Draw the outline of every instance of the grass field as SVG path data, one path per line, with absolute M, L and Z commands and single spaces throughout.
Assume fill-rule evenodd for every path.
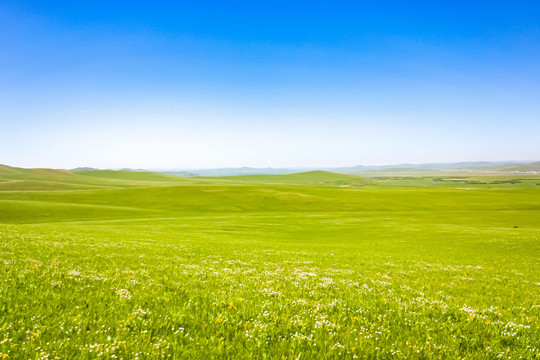
M 0 359 L 196 359 L 246 358 L 261 359 L 323 359 L 328 358 L 395 359 L 540 359 L 540 177 L 520 175 L 400 177 L 382 176 L 371 178 L 322 172 L 284 175 L 190 178 L 135 172 L 34 170 L 0 167 Z

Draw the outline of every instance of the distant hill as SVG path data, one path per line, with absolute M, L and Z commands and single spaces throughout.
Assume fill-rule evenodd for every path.
M 479 168 L 472 168 L 470 169 L 480 171 L 501 172 L 505 173 L 510 172 L 540 172 L 540 161 L 536 162 L 526 163 L 515 164 L 511 164 L 496 166 L 491 166 Z
M 137 171 L 125 170 L 76 170 L 71 173 L 92 177 L 126 180 L 159 181 L 178 181 L 178 177 L 173 176 L 159 173 Z
M 348 174 L 376 174 L 380 173 L 391 174 L 409 174 L 414 175 L 415 173 L 426 174 L 430 172 L 434 173 L 444 171 L 471 171 L 475 172 L 482 171 L 500 171 L 504 172 L 517 171 L 536 171 L 536 167 L 534 162 L 521 161 L 502 161 L 498 162 L 478 161 L 471 162 L 439 163 L 408 164 L 410 163 L 384 165 L 359 165 L 348 167 L 322 167 L 316 168 L 312 167 L 298 168 L 256 168 L 250 167 L 228 168 L 204 169 L 133 169 L 127 168 L 118 170 L 137 172 L 149 172 L 182 177 L 223 177 L 249 175 L 271 175 L 292 174 L 296 173 L 321 170 L 335 173 Z M 92 168 L 81 167 L 73 170 L 106 171 Z
M 186 179 L 174 176 L 147 172 L 119 171 L 109 170 L 72 170 L 42 169 L 38 168 L 34 169 L 29 169 L 0 165 L 0 191 L 20 191 L 33 190 L 31 191 L 101 188 L 135 187 L 150 183 L 157 185 L 170 185 L 187 182 Z
M 0 165 L 0 191 L 31 191 L 54 190 L 113 189 L 131 187 L 153 187 L 191 185 L 250 185 L 254 184 L 263 185 L 281 184 L 290 185 L 357 187 L 372 183 L 369 179 L 360 176 L 322 171 L 312 171 L 288 174 L 264 175 L 241 175 L 225 177 L 196 177 L 188 178 L 159 173 L 122 170 L 70 170 L 38 169 L 26 169 Z
M 41 190 L 74 189 L 83 188 L 87 188 L 86 182 L 70 172 L 65 170 L 45 169 L 29 169 L 6 166 L 7 165 L 0 165 L 0 191 Z
M 8 165 L 0 165 L 0 179 L 20 179 L 23 177 L 28 180 L 43 180 L 44 178 L 65 179 L 69 179 L 74 176 L 69 171 L 52 169 L 40 168 L 30 169 L 7 166 Z
M 180 176 L 210 176 L 215 177 L 230 176 L 253 175 L 268 175 L 291 174 L 302 172 L 322 170 L 335 173 L 350 174 L 363 174 L 376 173 L 382 171 L 390 173 L 408 172 L 409 173 L 420 172 L 464 169 L 483 166 L 491 166 L 511 164 L 510 162 L 463 162 L 459 163 L 441 163 L 419 164 L 406 164 L 384 165 L 370 166 L 358 165 L 350 167 L 296 168 L 254 168 L 250 167 L 232 168 L 204 169 L 199 169 L 179 170 L 175 169 L 169 170 L 152 170 L 159 173 Z
M 219 179 L 230 179 L 239 182 L 257 183 L 276 184 L 306 185 L 329 186 L 362 186 L 371 183 L 369 179 L 359 176 L 344 174 L 318 170 L 319 171 L 311 171 L 289 174 L 267 175 L 248 175 L 229 177 L 222 177 Z
M 405 164 L 374 166 L 364 166 L 360 165 L 346 168 L 336 168 L 329 170 L 342 173 L 357 174 L 388 173 L 410 173 L 408 174 L 446 171 L 473 171 L 477 172 L 498 171 L 506 172 L 515 171 L 536 171 L 538 162 L 533 163 L 520 161 L 506 162 L 468 162 L 446 163 Z

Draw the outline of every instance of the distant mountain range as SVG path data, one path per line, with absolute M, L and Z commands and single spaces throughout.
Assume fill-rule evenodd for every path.
M 418 174 L 425 174 L 437 172 L 460 172 L 483 173 L 515 173 L 540 172 L 540 161 L 533 162 L 529 161 L 507 161 L 495 162 L 480 161 L 476 162 L 437 163 L 378 165 L 369 166 L 359 165 L 350 167 L 320 168 L 313 167 L 299 168 L 254 168 L 250 167 L 230 168 L 204 169 L 118 169 L 141 172 L 155 172 L 170 175 L 187 177 L 192 176 L 228 176 L 251 175 L 286 174 L 290 174 L 305 171 L 323 170 L 332 172 L 348 174 Z M 98 169 L 83 167 L 72 170 L 84 170 L 89 171 Z
M 492 162 L 480 161 L 482 162 L 467 162 L 445 163 L 406 164 L 371 166 L 364 166 L 360 165 L 355 167 L 335 168 L 331 171 L 337 172 L 350 173 L 375 173 L 379 172 L 390 173 L 402 173 L 406 172 L 411 173 L 416 172 L 421 173 L 446 171 L 463 172 L 509 172 L 516 171 L 520 172 L 533 171 L 540 171 L 540 162 L 520 161 Z

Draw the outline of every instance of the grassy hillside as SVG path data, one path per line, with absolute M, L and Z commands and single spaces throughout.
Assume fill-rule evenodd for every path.
M 221 181 L 231 180 L 237 183 L 248 183 L 271 184 L 304 185 L 326 186 L 355 185 L 362 185 L 369 184 L 372 182 L 364 177 L 353 175 L 342 174 L 325 171 L 309 171 L 300 173 L 273 175 L 248 175 L 229 177 L 220 177 Z
M 203 359 L 244 358 L 290 359 L 333 358 L 464 358 L 540 358 L 540 212 L 540 188 L 535 177 L 484 177 L 396 177 L 366 178 L 319 171 L 284 175 L 213 178 L 176 178 L 158 174 L 133 172 L 36 170 L 1 167 L 0 172 L 0 333 L 0 353 L 12 358 L 199 358 Z
M 134 181 L 159 181 L 180 182 L 185 180 L 177 176 L 148 172 L 135 171 L 121 170 L 116 171 L 114 170 L 75 170 L 70 173 L 90 177 L 112 179 Z
M 56 190 L 79 189 L 106 188 L 122 188 L 129 187 L 162 186 L 173 185 L 183 183 L 190 183 L 189 179 L 168 175 L 147 172 L 125 171 L 99 170 L 76 170 L 68 171 L 64 170 L 42 169 L 25 169 L 0 165 L 0 191 L 37 190 Z
M 51 182 L 58 181 L 69 179 L 72 179 L 74 176 L 70 172 L 62 170 L 46 169 L 28 169 L 12 167 L 4 165 L 0 165 L 0 179 L 5 179 L 25 181 L 34 180 L 53 181 Z

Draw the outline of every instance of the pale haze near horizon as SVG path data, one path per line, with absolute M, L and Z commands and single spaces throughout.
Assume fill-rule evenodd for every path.
M 418 5 L 401 8 L 397 1 L 393 10 L 370 5 L 315 3 L 307 10 L 280 2 L 273 6 L 234 1 L 230 6 L 169 5 L 150 9 L 144 2 L 132 2 L 129 10 L 102 2 L 84 5 L 7 0 L 0 8 L 0 124 L 1 128 L 0 163 L 20 167 L 175 168 L 262 167 L 331 167 L 378 164 L 475 161 L 540 160 L 540 48 L 539 7 L 533 2 L 517 2 L 515 6 L 494 1 L 489 9 L 457 2 L 453 5 Z

